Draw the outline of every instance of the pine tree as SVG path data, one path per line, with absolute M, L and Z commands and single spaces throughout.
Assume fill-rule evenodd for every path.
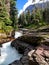
M 17 26 L 18 21 L 17 23 L 17 16 L 18 12 L 16 6 L 16 0 L 12 0 L 10 1 L 10 5 L 11 9 L 10 7 L 11 11 L 10 9 L 10 14 L 12 22 L 12 26 L 13 26 L 15 30 Z
M 31 21 L 31 17 L 29 9 L 26 14 L 26 20 L 28 24 L 29 25 Z
M 26 16 L 24 12 L 19 16 L 18 23 L 18 24 L 23 26 L 23 27 L 29 24 L 28 23 L 26 20 Z
M 48 25 L 49 23 L 49 9 L 48 7 L 45 11 L 44 9 L 43 16 L 44 20 Z
M 12 22 L 10 19 L 10 18 L 6 9 L 5 4 L 5 0 L 0 0 L 0 29 L 1 29 L 5 31 L 7 30 L 7 26 L 11 26 Z

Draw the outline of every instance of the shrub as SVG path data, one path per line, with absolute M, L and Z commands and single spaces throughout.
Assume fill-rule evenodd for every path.
M 5 25 L 5 23 L 1 21 L 0 22 L 0 29 L 4 29 Z
M 5 18 L 4 21 L 6 25 L 12 25 L 12 21 L 8 18 Z
M 12 30 L 13 32 L 13 27 L 11 26 L 6 26 L 5 29 L 6 34 L 9 34 Z

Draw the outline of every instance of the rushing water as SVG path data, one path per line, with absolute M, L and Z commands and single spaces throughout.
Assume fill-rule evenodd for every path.
M 0 61 L 0 65 L 7 65 L 12 62 L 16 60 L 19 60 L 20 59 L 22 55 L 18 53 L 19 52 L 14 49 L 16 48 L 13 48 L 10 46 L 11 42 L 12 41 L 5 43 L 2 45 L 1 52 Z M 21 32 L 16 32 L 15 34 L 15 38 L 17 38 L 23 35 L 22 34 Z

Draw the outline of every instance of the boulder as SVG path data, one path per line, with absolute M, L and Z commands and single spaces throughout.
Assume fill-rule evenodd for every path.
M 11 46 L 16 48 L 19 52 L 19 53 L 23 54 L 25 50 L 29 45 L 28 44 L 17 39 L 16 38 L 13 42 L 12 40 Z
M 40 35 L 36 34 L 28 34 L 24 35 L 18 38 L 18 40 L 19 40 L 26 43 L 36 47 L 37 46 L 43 44 L 49 46 L 49 38 L 45 37 L 47 36 L 43 37 L 45 36 L 38 34 Z
M 11 65 L 22 65 L 21 61 L 17 60 L 17 61 L 12 62 L 14 63 L 8 64 Z
M 33 65 L 49 65 L 49 51 L 47 50 L 46 49 L 43 45 L 43 47 L 41 46 L 42 47 L 39 46 L 36 50 L 32 50 L 28 53 L 29 61 L 30 64 Z M 31 62 L 32 62 L 32 63 L 31 64 Z M 35 64 L 35 63 L 36 63 L 37 64 Z
M 22 58 L 20 60 L 23 65 L 29 65 L 29 60 L 28 56 L 22 56 Z
M 28 35 L 25 35 L 18 38 L 18 40 L 22 41 L 33 46 L 37 46 L 40 45 L 41 41 L 42 39 L 43 41 L 43 37 L 31 35 L 32 34 Z
M 19 53 L 23 54 L 23 56 L 20 58 L 20 60 L 17 62 L 17 60 L 12 63 L 10 65 L 21 65 L 22 64 L 22 65 L 49 65 L 49 46 L 46 46 L 45 41 L 46 41 L 47 44 L 47 41 L 43 37 L 37 35 L 25 35 L 20 37 L 12 41 L 11 46 L 14 47 L 19 51 Z M 18 64 L 17 64 L 18 63 Z M 20 63 L 20 64 L 19 64 Z

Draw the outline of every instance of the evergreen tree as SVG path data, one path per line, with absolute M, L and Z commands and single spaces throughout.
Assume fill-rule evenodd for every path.
M 22 26 L 26 26 L 27 24 L 25 13 L 24 12 L 19 16 L 18 23 L 21 24 Z
M 31 17 L 33 17 L 32 22 L 39 25 L 42 25 L 43 19 L 43 11 L 41 9 L 37 8 L 34 10 L 33 11 Z
M 35 23 L 34 22 L 33 20 L 35 19 L 35 11 L 34 9 L 31 13 L 31 23 Z
M 29 9 L 26 13 L 26 20 L 28 24 L 29 25 L 31 21 L 31 15 Z
M 10 10 L 11 8 L 10 14 L 12 22 L 12 26 L 13 26 L 15 30 L 17 26 L 17 14 L 18 14 L 16 6 L 16 0 L 11 0 L 10 3 L 10 8 L 11 6 Z
M 19 25 L 22 25 L 23 27 L 23 24 L 22 13 L 19 17 L 18 21 Z
M 21 14 L 18 19 L 18 24 L 21 25 Z
M 0 24 L 4 24 L 0 26 L 0 28 L 5 30 L 6 25 L 7 26 L 10 26 L 12 23 L 12 21 L 11 21 L 9 16 L 5 7 L 5 0 L 0 0 Z
M 49 8 L 48 8 L 44 10 L 43 14 L 43 18 L 46 23 L 49 24 Z

